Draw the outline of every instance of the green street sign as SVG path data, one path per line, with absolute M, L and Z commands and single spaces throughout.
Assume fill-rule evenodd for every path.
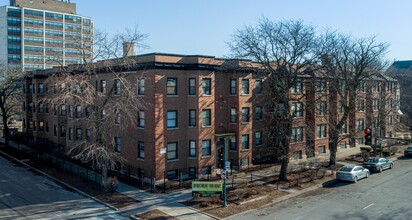
M 197 182 L 192 182 L 192 196 L 195 197 L 220 197 L 222 192 L 223 187 L 223 183 L 221 182 L 207 182 L 195 181 Z

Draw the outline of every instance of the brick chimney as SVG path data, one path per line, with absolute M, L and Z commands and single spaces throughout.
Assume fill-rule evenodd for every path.
M 123 45 L 123 57 L 133 56 L 134 54 L 134 42 L 124 42 Z

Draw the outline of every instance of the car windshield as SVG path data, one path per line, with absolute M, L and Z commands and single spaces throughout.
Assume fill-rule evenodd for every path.
M 352 171 L 353 167 L 349 167 L 345 166 L 339 169 L 341 170 L 338 171 L 348 172 Z
M 408 150 L 412 150 L 412 146 L 410 146 L 406 149 Z
M 366 162 L 373 163 L 378 163 L 379 161 L 379 159 L 377 158 L 371 158 Z

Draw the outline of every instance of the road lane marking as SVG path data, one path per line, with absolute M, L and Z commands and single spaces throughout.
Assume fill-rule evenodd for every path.
M 364 210 L 374 205 L 374 203 L 371 204 L 363 208 L 363 210 Z

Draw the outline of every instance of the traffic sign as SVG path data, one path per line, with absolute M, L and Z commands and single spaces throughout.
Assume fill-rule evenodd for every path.
M 230 162 L 229 161 L 225 161 L 225 170 L 230 170 Z
M 226 173 L 226 172 L 227 171 L 223 170 L 221 172 L 221 177 L 222 179 L 226 179 L 226 175 L 227 177 Z

